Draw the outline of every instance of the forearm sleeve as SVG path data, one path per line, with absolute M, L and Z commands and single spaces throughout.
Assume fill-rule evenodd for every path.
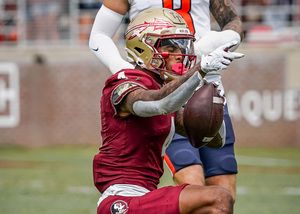
M 148 117 L 158 115 L 164 115 L 169 114 L 176 111 L 182 107 L 190 98 L 199 84 L 202 79 L 201 74 L 200 76 L 199 72 L 195 72 L 190 78 L 175 90 L 171 93 L 165 97 L 159 100 L 153 101 L 138 101 L 133 104 L 133 109 L 136 115 L 143 117 Z
M 122 69 L 129 68 L 134 68 L 134 66 L 122 58 L 120 54 L 118 49 L 112 39 L 112 38 L 117 31 L 121 24 L 124 16 L 113 11 L 109 9 L 102 5 L 96 16 L 91 32 L 89 42 L 89 46 L 91 50 L 96 56 L 113 74 L 117 72 Z

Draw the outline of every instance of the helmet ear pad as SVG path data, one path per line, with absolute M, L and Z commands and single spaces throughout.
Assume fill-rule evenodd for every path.
M 155 45 L 159 39 L 160 35 L 152 35 L 144 34 L 142 38 L 139 39 L 129 40 L 126 41 L 126 48 L 128 57 L 130 61 L 134 61 L 139 65 L 143 67 L 145 67 L 145 66 L 150 69 L 156 69 L 162 67 L 163 67 L 162 64 L 166 64 L 162 58 L 157 57 L 153 59 L 154 54 L 159 52 L 155 49 Z

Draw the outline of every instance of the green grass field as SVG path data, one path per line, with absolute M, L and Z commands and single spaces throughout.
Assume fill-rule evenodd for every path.
M 36 148 L 32 149 L 8 146 L 0 146 L 0 214 L 96 214 L 96 204 L 99 194 L 93 185 L 92 174 L 92 161 L 94 154 L 98 152 L 98 147 L 85 147 L 81 146 L 73 147 L 68 147 L 64 146 L 58 147 Z M 236 152 L 239 165 L 239 173 L 237 177 L 237 199 L 235 207 L 235 213 L 240 214 L 295 214 L 300 213 L 300 148 L 277 148 L 273 149 L 259 148 L 237 148 Z M 173 185 L 169 172 L 166 170 L 161 182 L 160 186 Z

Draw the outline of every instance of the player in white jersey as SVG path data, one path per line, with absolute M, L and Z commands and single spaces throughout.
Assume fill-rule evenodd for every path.
M 132 64 L 122 58 L 117 48 L 112 39 L 122 22 L 124 15 L 128 12 L 131 20 L 138 13 L 143 10 L 150 8 L 159 8 L 163 7 L 175 10 L 185 19 L 190 29 L 198 39 L 195 44 L 195 49 L 198 59 L 214 50 L 220 46 L 230 42 L 235 41 L 239 44 L 243 37 L 243 33 L 242 24 L 230 0 L 127 0 L 104 0 L 102 5 L 95 19 L 91 34 L 89 45 L 92 51 L 103 64 L 108 67 L 113 74 L 124 68 L 133 68 Z M 237 166 L 235 157 L 233 144 L 235 140 L 230 118 L 228 114 L 227 108 L 225 108 L 224 123 L 220 133 L 223 137 L 225 145 L 222 148 L 216 149 L 205 147 L 198 149 L 192 148 L 186 138 L 179 135 L 175 135 L 174 139 L 167 150 L 165 160 L 173 175 L 173 179 L 176 185 L 187 183 L 203 185 L 219 185 L 224 187 L 230 191 L 235 200 L 235 180 L 237 172 Z M 221 81 L 221 76 L 219 72 L 212 72 L 205 77 L 210 82 L 218 81 L 220 86 L 219 90 L 224 90 Z M 210 20 L 210 12 L 220 26 L 221 32 L 211 31 Z

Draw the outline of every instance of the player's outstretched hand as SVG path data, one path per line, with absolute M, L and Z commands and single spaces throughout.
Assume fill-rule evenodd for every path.
M 202 56 L 201 61 L 201 69 L 204 73 L 208 73 L 208 72 L 226 69 L 234 59 L 238 59 L 244 57 L 244 54 L 235 52 L 233 52 L 227 51 L 231 48 L 239 44 L 235 41 L 228 43 L 219 47 L 215 50 L 209 54 L 207 55 Z

